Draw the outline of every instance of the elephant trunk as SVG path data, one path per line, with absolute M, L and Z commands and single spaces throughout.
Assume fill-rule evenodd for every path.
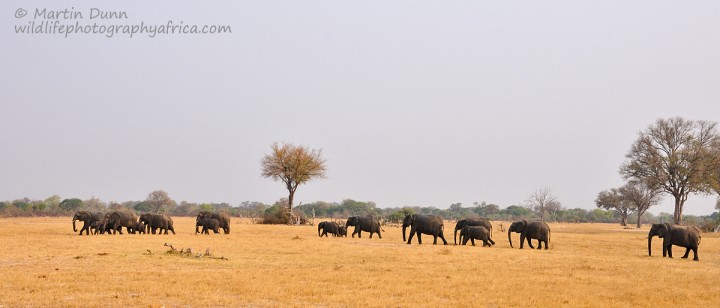
M 511 248 L 513 248 L 511 236 L 511 232 L 512 231 L 508 230 L 508 238 Z
M 648 255 L 651 256 L 651 248 L 652 236 L 648 236 Z
M 454 233 L 454 244 L 457 245 L 457 234 L 458 228 L 455 228 Z M 460 240 L 462 241 L 462 234 L 461 232 Z
M 321 236 L 321 229 L 324 223 L 322 222 L 318 224 L 318 236 Z
M 403 225 L 402 230 L 403 236 L 403 240 L 405 243 L 406 239 L 406 230 L 407 226 Z
M 73 231 L 76 232 L 77 232 L 76 225 L 76 218 L 73 218 Z

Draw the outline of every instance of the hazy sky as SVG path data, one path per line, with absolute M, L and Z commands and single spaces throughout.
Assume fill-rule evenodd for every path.
M 0 201 L 26 197 L 43 199 L 53 194 L 84 199 L 95 196 L 105 201 L 143 200 L 151 190 L 164 189 L 177 201 L 238 203 L 246 200 L 272 203 L 287 194 L 282 184 L 260 176 L 260 161 L 272 143 L 285 141 L 322 149 L 328 165 L 328 178 L 299 187 L 296 201 L 340 201 L 347 198 L 376 202 L 380 207 L 411 206 L 447 207 L 453 203 L 491 202 L 504 206 L 521 203 L 537 188 L 550 187 L 565 207 L 593 209 L 598 191 L 622 185 L 618 169 L 638 132 L 660 117 L 682 116 L 691 119 L 720 121 L 720 1 L 353 1 L 259 1 L 196 2 L 156 1 L 89 2 L 85 1 L 1 1 L 0 11 Z M 41 21 L 34 9 L 81 11 L 83 19 L 58 20 L 64 24 L 134 25 L 139 24 L 231 25 L 232 33 L 209 35 L 194 34 L 115 36 L 108 38 L 101 34 L 16 34 L 15 26 Z M 685 214 L 711 214 L 715 203 L 714 197 L 689 197 Z M 91 8 L 126 12 L 128 19 L 89 19 Z M 670 197 L 649 212 L 673 211 Z M 17 17 L 19 7 L 27 11 L 27 16 Z

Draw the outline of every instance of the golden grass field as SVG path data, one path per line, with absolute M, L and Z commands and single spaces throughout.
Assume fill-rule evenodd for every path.
M 506 234 L 498 232 L 496 221 L 494 238 L 497 243 L 493 248 L 432 245 L 432 237 L 424 236 L 424 245 L 402 243 L 401 228 L 387 226 L 382 239 L 354 238 L 318 238 L 316 227 L 255 225 L 245 220 L 233 219 L 231 235 L 194 235 L 194 218 L 175 218 L 176 235 L 114 235 L 79 236 L 72 232 L 71 218 L 0 218 L 0 307 L 30 306 L 47 307 L 72 306 L 323 306 L 522 307 L 598 306 L 643 307 L 718 307 L 720 299 L 720 236 L 704 232 L 699 251 L 700 263 L 680 258 L 685 250 L 675 246 L 674 259 L 662 258 L 660 239 L 653 239 L 653 257 L 647 257 L 647 225 L 640 232 L 611 224 L 551 224 L 551 250 L 518 249 L 519 235 L 513 235 L 514 250 L 509 247 Z M 208 248 L 215 257 L 224 257 L 229 260 L 187 257 L 166 253 L 165 242 L 202 253 Z M 446 237 L 451 245 L 453 223 L 446 222 Z

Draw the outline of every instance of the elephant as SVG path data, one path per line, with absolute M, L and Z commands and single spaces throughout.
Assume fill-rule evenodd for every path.
M 85 211 L 77 211 L 73 217 L 73 228 L 74 232 L 77 232 L 76 225 L 77 220 L 83 221 L 83 226 L 80 230 L 79 234 L 80 236 L 84 232 L 88 235 L 90 235 L 90 228 L 93 222 L 98 221 L 104 217 L 104 214 L 97 212 L 93 213 Z
M 158 234 L 162 234 L 164 229 L 164 234 L 168 234 L 168 231 L 170 231 L 174 234 L 176 234 L 173 225 L 173 221 L 171 217 L 165 214 L 161 214 L 143 213 L 140 217 L 140 221 L 144 223 L 148 232 L 151 230 L 153 234 L 155 234 L 155 230 L 159 228 Z
M 332 234 L 335 237 L 339 236 L 339 227 L 337 223 L 329 221 L 323 221 L 325 222 L 320 222 L 318 225 L 318 233 L 319 237 L 323 236 L 328 237 L 328 233 Z M 321 231 L 322 229 L 322 233 L 321 235 Z
M 134 231 L 139 233 L 142 234 L 146 234 L 146 228 L 144 222 L 140 221 L 138 221 L 135 226 Z
M 522 220 L 520 221 L 516 221 L 512 223 L 508 230 L 508 238 L 511 248 L 513 248 L 511 237 L 511 232 L 520 233 L 520 249 L 523 249 L 525 239 L 527 238 L 528 245 L 531 249 L 535 249 L 530 241 L 533 239 L 538 239 L 538 249 L 542 249 L 542 243 L 545 242 L 545 249 L 547 250 L 549 246 L 550 236 L 550 229 L 546 222 L 539 221 L 527 222 L 527 220 Z
M 346 237 L 347 235 L 347 227 L 342 225 L 338 227 L 338 236 L 342 237 Z
M 216 219 L 220 222 L 219 228 L 223 229 L 225 234 L 229 234 L 230 232 L 230 216 L 226 213 L 222 212 L 218 213 L 214 213 L 206 211 L 200 211 L 196 217 L 196 221 L 205 218 L 211 218 Z
M 463 219 L 458 221 L 455 227 L 454 232 L 454 244 L 457 245 L 457 232 L 463 228 L 467 226 L 483 226 L 490 231 L 490 238 L 492 238 L 492 225 L 490 221 L 486 219 L 480 218 L 476 219 Z
M 474 247 L 475 245 L 475 239 L 482 240 L 483 242 L 483 247 L 490 247 L 496 243 L 490 238 L 490 231 L 486 227 L 482 226 L 466 226 L 461 229 L 460 236 L 460 240 L 463 246 L 464 244 L 465 246 L 469 239 Z
M 407 227 L 411 226 L 409 238 L 407 240 L 407 244 L 411 244 L 412 237 L 417 233 L 418 243 L 422 245 L 421 234 L 425 234 L 432 235 L 434 238 L 433 246 L 437 244 L 437 238 L 440 237 L 447 246 L 447 242 L 443 234 L 444 226 L 442 218 L 438 216 L 432 215 L 413 214 L 411 215 L 406 215 L 403 221 L 402 229 L 404 242 L 406 238 L 405 233 Z
M 692 249 L 694 256 L 693 261 L 699 261 L 698 255 L 697 251 L 701 240 L 700 230 L 696 227 L 692 226 L 683 226 L 666 223 L 662 224 L 653 224 L 648 235 L 648 252 L 651 257 L 651 247 L 652 237 L 657 236 L 663 239 L 662 248 L 663 246 L 663 257 L 667 257 L 672 258 L 672 245 L 674 245 L 687 248 L 683 258 L 688 258 L 689 253 Z
M 349 217 L 346 223 L 346 226 L 353 226 L 355 227 L 352 235 L 353 239 L 355 234 L 358 234 L 358 238 L 361 238 L 361 231 L 370 232 L 370 237 L 372 239 L 373 233 L 377 233 L 379 238 L 382 239 L 381 232 L 381 228 L 380 223 L 378 219 L 370 215 L 366 216 L 367 217 L 355 216 Z
M 201 231 L 199 232 L 202 234 L 209 234 L 209 230 L 213 230 L 214 233 L 217 234 L 219 233 L 219 227 L 220 223 L 219 220 L 212 218 L 202 218 L 204 219 L 197 220 L 196 223 L 196 230 L 195 234 L 199 233 L 198 232 L 198 227 L 203 227 Z
M 113 230 L 113 234 L 119 233 L 122 234 L 122 227 L 126 228 L 128 233 L 132 233 L 134 234 L 138 218 L 136 214 L 128 211 L 112 211 L 114 212 L 107 213 L 104 217 L 108 220 L 107 223 L 111 226 L 111 230 Z

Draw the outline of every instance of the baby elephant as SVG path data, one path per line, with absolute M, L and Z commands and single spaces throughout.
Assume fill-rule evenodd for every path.
M 318 233 L 319 237 L 323 236 L 328 237 L 327 234 L 329 233 L 336 237 L 339 236 L 339 227 L 337 223 L 333 222 L 320 222 L 318 225 Z
M 338 236 L 341 237 L 347 237 L 347 227 L 345 226 L 339 226 L 338 229 Z
M 483 242 L 483 247 L 490 247 L 496 243 L 490 238 L 490 232 L 486 227 L 482 226 L 466 226 L 461 229 L 460 236 L 460 240 L 462 245 L 466 245 L 469 239 L 471 241 L 473 246 L 475 246 L 475 239 L 482 240 Z
M 196 230 L 195 234 L 197 234 L 198 232 L 198 227 L 203 227 L 201 232 L 199 233 L 203 234 L 209 234 L 209 229 L 213 230 L 214 233 L 217 234 L 219 233 L 219 228 L 220 224 L 219 220 L 212 218 L 203 218 L 196 221 Z

